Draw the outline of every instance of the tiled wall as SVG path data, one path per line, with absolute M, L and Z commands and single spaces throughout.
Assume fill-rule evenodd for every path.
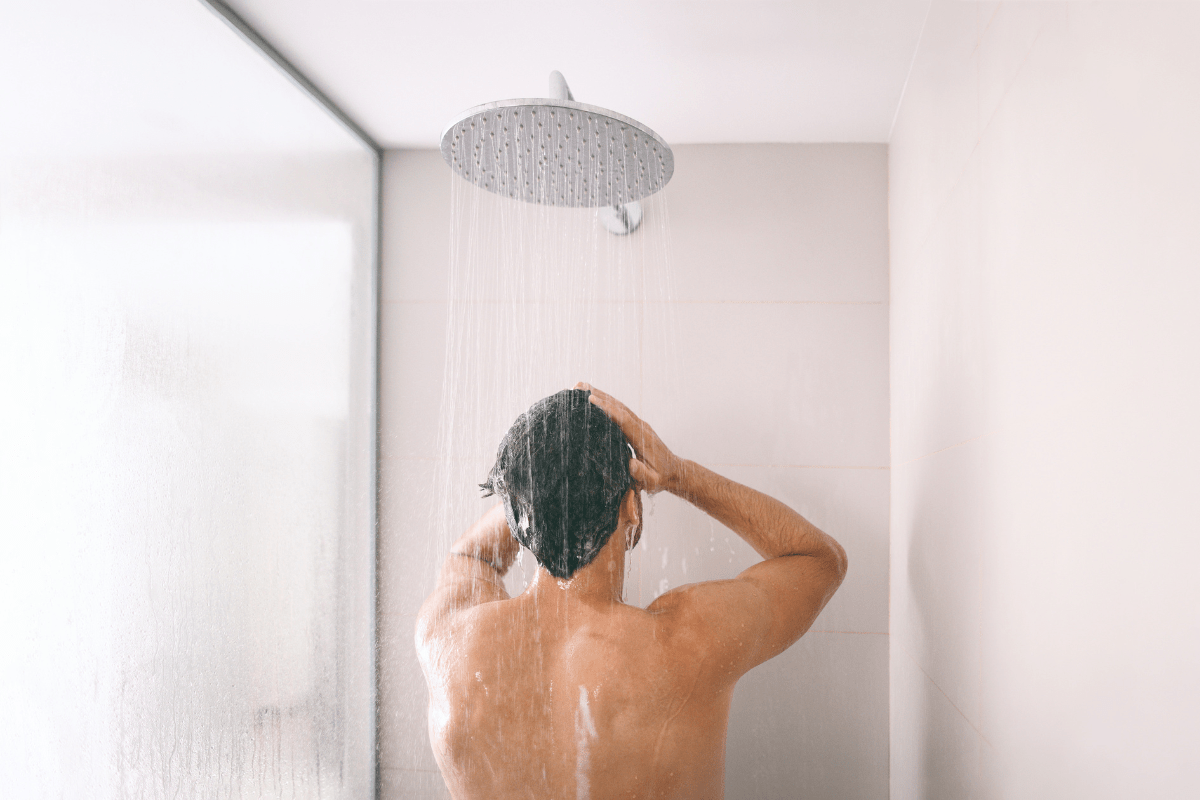
M 736 691 L 729 733 L 727 798 L 885 798 L 888 791 L 888 404 L 887 151 L 883 145 L 700 145 L 676 147 L 676 175 L 667 190 L 676 289 L 668 312 L 675 330 L 673 382 L 646 368 L 638 408 L 677 452 L 788 502 L 841 541 L 849 554 L 850 572 L 844 585 L 808 635 L 789 651 L 746 675 Z M 425 562 L 434 444 L 442 379 L 449 228 L 449 174 L 436 151 L 395 151 L 385 161 L 384 267 L 381 346 L 380 735 L 383 798 L 436 797 L 443 791 L 425 732 L 425 690 L 412 646 L 413 619 L 438 564 Z M 652 505 L 628 597 L 647 604 L 662 585 L 733 575 L 756 559 L 747 545 L 675 497 L 658 496 Z M 639 356 L 650 366 L 663 358 L 648 338 Z
M 1175 798 L 1200 796 L 1196 719 L 1200 719 L 1200 597 L 1195 576 L 1200 557 L 1197 448 L 1200 443 L 1200 188 L 1200 6 L 1164 3 L 967 3 L 934 1 L 890 144 L 892 477 L 891 576 L 891 792 L 894 800 L 949 798 Z

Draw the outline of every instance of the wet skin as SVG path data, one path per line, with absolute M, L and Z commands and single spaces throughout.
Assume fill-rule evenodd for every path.
M 525 593 L 510 599 L 501 580 L 519 551 L 499 505 L 477 522 L 450 550 L 436 589 L 421 608 L 415 642 L 430 691 L 429 729 L 435 755 L 451 793 L 458 800 L 660 798 L 719 798 L 723 796 L 725 739 L 730 701 L 736 681 L 748 670 L 788 648 L 809 628 L 845 576 L 846 558 L 839 544 L 782 503 L 674 455 L 648 426 L 616 400 L 592 388 L 592 400 L 619 424 L 637 453 L 630 470 L 641 491 L 668 491 L 688 500 L 740 535 L 765 558 L 733 579 L 687 585 L 663 594 L 644 610 L 622 602 L 625 555 L 642 533 L 640 493 L 631 489 L 622 502 L 617 528 L 595 560 L 564 582 L 540 568 Z

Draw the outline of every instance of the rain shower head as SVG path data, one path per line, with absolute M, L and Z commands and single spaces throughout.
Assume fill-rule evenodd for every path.
M 574 100 L 563 76 L 555 70 L 550 77 L 551 98 L 514 99 L 498 101 L 471 108 L 459 115 L 443 132 L 440 147 L 443 158 L 454 172 L 480 188 L 521 201 L 568 207 L 622 206 L 657 192 L 671 179 L 674 167 L 672 150 L 658 134 L 627 116 Z

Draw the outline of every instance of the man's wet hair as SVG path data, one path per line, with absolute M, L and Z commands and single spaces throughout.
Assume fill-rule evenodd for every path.
M 568 580 L 576 571 L 592 562 L 617 527 L 621 502 L 634 483 L 628 469 L 632 451 L 624 434 L 602 409 L 589 402 L 590 391 L 566 389 L 536 403 L 513 424 L 499 446 L 496 462 L 482 486 L 485 497 L 494 494 L 503 499 L 507 521 L 514 535 L 552 576 Z

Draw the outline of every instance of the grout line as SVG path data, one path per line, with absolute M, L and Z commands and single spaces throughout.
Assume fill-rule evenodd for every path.
M 857 470 L 890 470 L 891 466 L 869 466 L 833 465 L 787 464 L 753 463 L 707 462 L 712 467 L 726 468 L 730 467 L 739 468 L 750 467 L 796 469 L 834 469 Z
M 994 750 L 995 747 L 970 719 L 954 702 L 949 696 L 928 673 L 915 657 L 909 654 L 906 649 L 901 648 L 906 656 L 914 663 L 926 678 L 943 696 L 951 706 L 968 724 L 988 747 Z
M 976 8 L 976 17 L 975 21 L 976 25 L 975 38 L 975 42 L 970 55 L 974 58 L 979 52 L 988 29 L 1003 5 L 1003 2 L 999 2 L 993 11 L 987 22 L 981 31 L 979 24 L 978 6 Z
M 586 305 L 615 305 L 619 304 L 640 305 L 810 305 L 867 306 L 887 305 L 889 301 L 834 301 L 812 300 L 644 300 L 615 298 L 617 299 L 590 299 Z M 478 300 L 456 304 L 469 306 L 492 305 L 569 305 L 569 300 L 553 299 L 551 300 L 524 300 L 520 301 Z M 402 299 L 383 299 L 383 305 L 449 305 L 457 302 L 449 299 Z
M 1009 79 L 1000 97 L 987 120 L 982 120 L 982 112 L 980 108 L 980 120 L 979 141 L 977 145 L 981 144 L 984 137 L 992 125 L 992 121 L 997 115 L 1012 91 L 1013 86 L 1021 75 L 1030 56 L 1036 47 L 1045 28 L 1045 22 L 1043 17 L 1042 23 L 1039 27 L 1038 32 L 1022 57 L 1020 63 Z M 981 92 L 977 87 L 977 98 L 981 96 Z
M 889 129 L 887 141 L 890 145 L 908 87 L 928 24 L 929 18 L 934 1 L 930 0 L 921 28 L 917 43 L 914 49 L 896 107 Z
M 1017 69 L 1013 74 L 987 120 L 982 120 L 982 110 L 979 104 L 981 98 L 980 81 L 978 70 L 979 59 L 976 59 L 975 110 L 976 123 L 978 128 L 974 143 L 963 162 L 963 167 L 952 182 L 950 189 L 943 201 L 939 204 L 929 222 L 925 233 L 914 253 L 920 254 L 924 252 L 946 210 L 954 204 L 953 195 L 970 169 L 971 163 L 980 152 L 984 138 L 991 126 L 993 120 L 1008 97 L 1017 78 L 1023 70 L 1026 62 L 1040 39 L 1044 24 L 1025 53 Z M 979 158 L 980 182 L 983 174 L 982 154 Z
M 999 2 L 996 6 L 983 29 L 980 33 L 980 40 L 986 37 L 987 34 L 996 18 L 1004 7 L 1004 2 Z
M 805 635 L 812 633 L 826 634 L 849 635 L 880 636 L 889 637 L 890 633 L 886 631 L 859 631 L 828 629 L 811 629 L 805 632 Z M 387 611 L 382 613 L 384 613 L 395 618 L 410 619 L 414 621 L 420 616 L 418 612 L 411 613 L 400 611 Z
M 1000 429 L 996 429 L 945 447 L 935 451 L 933 451 L 898 464 L 892 464 L 893 468 L 907 466 L 921 460 L 962 446 L 988 437 L 998 433 Z
M 681 300 L 655 301 L 646 301 L 652 304 L 697 305 L 718 304 L 741 305 L 887 305 L 887 301 L 832 301 L 810 300 L 780 300 L 776 301 L 758 300 Z
M 894 467 L 890 466 L 827 465 L 811 464 L 744 463 L 724 462 L 706 462 L 709 467 L 730 468 L 747 468 L 751 467 L 789 469 L 811 469 L 888 471 Z M 390 460 L 397 460 L 401 462 L 432 463 L 440 463 L 442 459 L 438 457 L 426 457 L 402 455 L 389 457 Z M 903 466 L 912 462 L 906 462 L 898 466 Z

